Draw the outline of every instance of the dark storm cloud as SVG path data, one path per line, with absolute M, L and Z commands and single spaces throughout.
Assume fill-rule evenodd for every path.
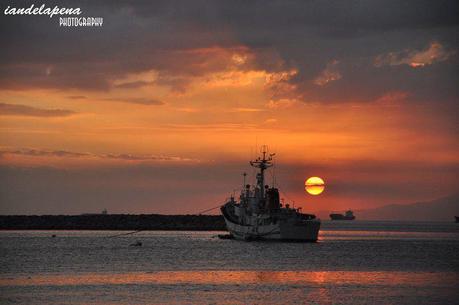
M 365 65 L 361 64 L 357 64 L 341 63 L 338 67 L 341 76 L 339 80 L 331 82 L 323 86 L 317 86 L 313 83 L 306 81 L 299 81 L 298 84 L 302 93 L 302 98 L 307 101 L 318 102 L 357 102 L 374 101 L 381 97 L 385 94 L 391 92 L 405 92 L 409 93 L 411 101 L 433 102 L 435 103 L 448 102 L 451 104 L 458 102 L 459 92 L 457 85 L 458 66 L 456 62 L 443 62 L 420 68 L 413 68 L 407 65 L 399 66 L 387 66 L 376 68 L 369 63 Z
M 32 107 L 30 106 L 14 104 L 0 103 L 0 115 L 19 116 L 45 117 L 64 117 L 76 114 L 76 112 L 70 110 L 56 109 L 45 109 Z
M 122 1 L 114 5 L 110 2 L 70 1 L 46 4 L 73 7 L 80 7 L 85 15 L 105 17 L 104 27 L 96 29 L 66 29 L 58 27 L 56 18 L 5 16 L 0 21 L 3 48 L 0 52 L 0 87 L 21 89 L 32 87 L 49 88 L 75 88 L 93 90 L 108 90 L 113 87 L 113 80 L 129 74 L 154 69 L 160 72 L 159 82 L 170 85 L 173 90 L 184 91 L 189 78 L 225 68 L 224 59 L 212 61 L 218 53 L 189 53 L 188 50 L 213 47 L 232 48 L 246 46 L 256 55 L 250 67 L 270 71 L 297 69 L 299 73 L 289 81 L 297 86 L 296 96 L 306 101 L 332 102 L 373 99 L 388 91 L 399 90 L 419 91 L 419 96 L 435 100 L 457 100 L 456 82 L 458 74 L 458 56 L 453 56 L 446 61 L 412 71 L 409 67 L 398 66 L 385 69 L 373 66 L 375 57 L 390 52 L 411 52 L 424 49 L 435 40 L 448 51 L 457 50 L 459 44 L 457 38 L 459 6 L 457 1 L 414 1 L 316 1 Z M 341 63 L 336 68 L 341 77 L 323 86 L 314 85 L 314 81 L 334 59 Z M 141 83 L 118 84 L 122 88 L 136 88 L 147 84 Z M 13 4 L 20 7 L 21 1 Z

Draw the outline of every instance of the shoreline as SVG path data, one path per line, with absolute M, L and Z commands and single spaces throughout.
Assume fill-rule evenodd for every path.
M 141 214 L 81 214 L 79 215 L 0 215 L 0 231 L 54 230 L 59 231 L 170 231 L 227 231 L 223 217 L 219 215 L 195 215 L 191 214 L 185 215 Z M 348 231 L 359 231 L 363 229 L 369 231 L 392 232 L 406 231 L 413 232 L 452 232 L 459 233 L 459 226 L 456 222 L 441 221 L 377 220 L 335 221 L 326 219 L 322 220 L 321 231 L 343 230 Z
M 175 230 L 186 231 L 221 231 L 226 229 L 223 217 L 219 215 L 172 215 L 150 214 L 85 214 L 81 215 L 0 215 L 0 230 L 117 230 L 121 231 L 152 230 L 164 230 L 171 231 Z

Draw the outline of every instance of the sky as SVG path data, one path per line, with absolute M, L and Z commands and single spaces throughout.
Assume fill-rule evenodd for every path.
M 254 171 L 247 162 L 256 157 L 262 145 L 267 145 L 276 165 L 267 175 L 267 180 L 281 189 L 281 198 L 309 212 L 375 208 L 386 204 L 424 201 L 451 195 L 459 190 L 459 37 L 459 4 L 455 1 L 116 1 L 1 1 L 0 41 L 0 214 L 75 214 L 107 210 L 111 213 L 141 213 L 192 214 L 221 204 L 243 186 L 243 171 L 254 184 Z M 8 7 L 25 8 L 43 3 L 48 7 L 80 7 L 83 17 L 103 17 L 103 27 L 59 27 L 59 16 L 6 15 L 2 12 Z M 311 176 L 321 177 L 326 185 L 322 195 L 312 196 L 304 191 L 304 181 Z

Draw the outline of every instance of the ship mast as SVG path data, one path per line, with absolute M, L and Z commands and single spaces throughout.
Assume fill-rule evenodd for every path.
M 258 157 L 255 161 L 250 161 L 250 164 L 252 167 L 259 168 L 261 173 L 257 174 L 257 184 L 260 190 L 260 196 L 262 200 L 264 197 L 264 171 L 268 168 L 272 166 L 273 166 L 272 159 L 272 157 L 276 154 L 267 154 L 269 148 L 265 145 L 263 145 L 261 151 L 263 155 L 262 158 Z

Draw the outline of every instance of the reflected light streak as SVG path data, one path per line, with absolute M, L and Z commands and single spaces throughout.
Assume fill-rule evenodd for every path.
M 218 285 L 227 284 L 308 284 L 323 285 L 336 284 L 347 285 L 351 284 L 368 285 L 381 285 L 396 286 L 400 285 L 421 286 L 428 285 L 437 286 L 458 284 L 457 277 L 454 272 L 443 272 L 439 273 L 425 272 L 404 272 L 362 271 L 159 271 L 155 272 L 109 273 L 98 273 L 38 275 L 34 276 L 0 277 L 0 286 L 32 286 L 53 285 L 57 286 L 70 285 L 96 285 L 151 284 L 214 284 Z

